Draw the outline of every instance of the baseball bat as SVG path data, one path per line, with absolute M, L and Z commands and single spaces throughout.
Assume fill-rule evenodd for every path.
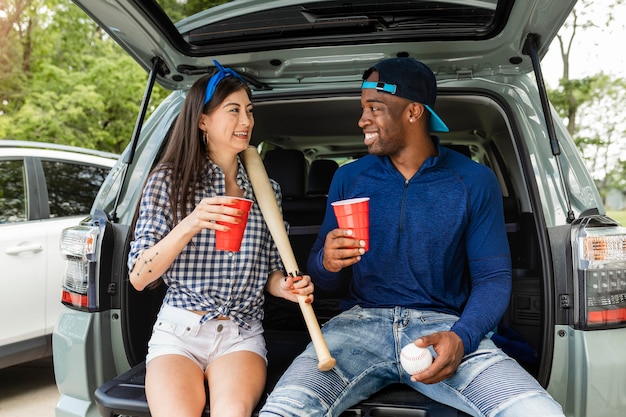
M 261 211 L 279 252 L 287 273 L 295 277 L 300 273 L 285 227 L 282 215 L 261 158 L 256 148 L 251 146 L 242 152 L 241 156 Z M 298 303 L 302 313 L 318 359 L 318 369 L 325 372 L 331 369 L 336 365 L 336 360 L 332 358 L 324 339 L 318 322 L 310 303 L 306 303 L 307 296 L 297 295 Z

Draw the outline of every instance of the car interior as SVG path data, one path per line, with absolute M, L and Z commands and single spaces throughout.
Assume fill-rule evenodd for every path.
M 494 329 L 494 341 L 537 377 L 544 344 L 543 284 L 536 227 L 522 173 L 523 138 L 517 137 L 515 126 L 507 117 L 507 110 L 497 97 L 478 94 L 474 91 L 450 90 L 441 88 L 435 109 L 450 128 L 450 132 L 438 134 L 442 145 L 449 147 L 492 169 L 500 181 L 503 197 L 503 205 L 513 264 L 513 292 L 509 308 L 498 329 Z M 357 124 L 360 114 L 359 91 L 345 93 L 330 92 L 315 99 L 291 97 L 271 101 L 255 100 L 253 142 L 260 149 L 268 175 L 280 184 L 283 195 L 283 216 L 289 227 L 289 236 L 299 268 L 306 273 L 306 260 L 322 220 L 326 206 L 326 197 L 332 176 L 339 166 L 367 154 L 361 130 Z M 129 362 L 136 367 L 116 379 L 125 381 L 124 390 L 136 390 L 139 398 L 143 391 L 144 361 L 152 326 L 165 292 L 163 285 L 155 289 L 136 292 L 126 279 L 121 279 L 123 336 Z M 291 361 L 306 345 L 310 339 L 297 304 L 267 296 L 264 324 L 268 350 L 268 393 Z M 321 325 L 338 312 L 340 289 L 332 293 L 316 292 L 313 308 Z M 383 391 L 367 401 L 384 403 L 386 395 L 406 395 L 414 400 L 414 404 L 431 401 L 407 388 Z M 131 234 L 129 226 L 116 225 L 116 242 L 124 245 L 127 254 Z M 100 403 L 106 403 L 116 388 L 113 380 L 101 387 L 95 395 Z M 127 271 L 118 271 L 119 276 L 127 278 Z M 348 281 L 350 273 L 348 268 L 344 272 Z M 127 262 L 112 262 L 124 266 Z

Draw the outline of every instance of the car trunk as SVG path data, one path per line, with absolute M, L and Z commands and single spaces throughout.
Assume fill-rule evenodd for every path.
M 494 170 L 501 183 L 507 232 L 511 249 L 513 272 L 513 292 L 510 305 L 492 339 L 545 385 L 551 364 L 550 336 L 553 326 L 546 311 L 552 305 L 543 297 L 550 292 L 544 276 L 547 248 L 542 246 L 536 214 L 533 210 L 532 198 L 526 187 L 524 169 L 526 149 L 514 130 L 516 123 L 505 118 L 512 111 L 506 107 L 505 100 L 486 91 L 442 88 L 437 104 L 437 111 L 451 128 L 451 132 L 440 136 L 442 144 L 463 153 Z M 304 100 L 294 97 L 255 103 L 255 140 L 263 143 L 265 147 L 294 149 L 313 159 L 326 157 L 330 154 L 359 156 L 367 152 L 357 125 L 360 107 L 358 91 L 335 92 Z M 165 292 L 164 286 L 139 292 L 133 289 L 126 278 L 127 271 L 119 270 L 119 289 L 121 314 L 126 355 L 133 368 L 101 386 L 95 394 L 101 415 L 149 415 L 144 389 L 145 365 L 144 361 L 152 326 Z M 268 297 L 264 323 L 268 354 L 268 377 L 266 388 L 267 394 L 294 357 L 301 352 L 310 340 L 297 305 Z M 454 416 L 463 414 L 436 402 L 402 385 L 392 385 L 346 411 L 343 416 Z M 304 269 L 309 250 L 319 226 L 318 216 L 297 216 L 298 204 L 287 196 L 283 207 L 285 219 L 294 219 L 289 235 L 299 266 Z M 321 325 L 338 312 L 337 304 L 340 293 L 325 293 L 317 290 L 313 307 Z M 116 252 L 126 254 L 130 240 L 130 226 L 118 225 L 108 231 L 115 234 Z M 320 127 L 320 120 L 329 125 L 326 129 Z M 290 194 L 289 187 L 285 185 L 283 193 Z M 306 114 L 306 119 L 296 116 Z

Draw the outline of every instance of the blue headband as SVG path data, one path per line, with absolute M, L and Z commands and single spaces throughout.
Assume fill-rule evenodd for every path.
M 239 79 L 245 83 L 246 82 L 238 73 L 231 69 L 223 67 L 218 61 L 214 60 L 213 61 L 218 71 L 209 80 L 207 84 L 203 106 L 207 104 L 212 98 L 215 92 L 217 86 L 225 77 L 229 76 L 233 76 Z

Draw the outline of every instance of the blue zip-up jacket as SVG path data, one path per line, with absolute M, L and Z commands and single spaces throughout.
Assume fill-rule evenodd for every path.
M 434 137 L 440 155 L 428 158 L 412 178 L 407 181 L 387 157 L 369 155 L 341 167 L 336 173 L 331 185 L 324 221 L 308 260 L 308 271 L 317 287 L 331 291 L 340 285 L 340 274 L 327 271 L 322 263 L 324 241 L 328 232 L 338 227 L 330 202 L 349 198 L 370 197 L 370 230 L 369 249 L 353 267 L 353 278 L 346 297 L 340 304 L 344 310 L 356 305 L 366 308 L 399 306 L 423 310 L 433 310 L 460 316 L 452 329 L 463 340 L 465 355 L 475 351 L 481 339 L 497 325 L 509 303 L 511 288 L 511 261 L 503 214 L 502 195 L 496 178 L 491 170 L 456 152 L 440 146 Z

